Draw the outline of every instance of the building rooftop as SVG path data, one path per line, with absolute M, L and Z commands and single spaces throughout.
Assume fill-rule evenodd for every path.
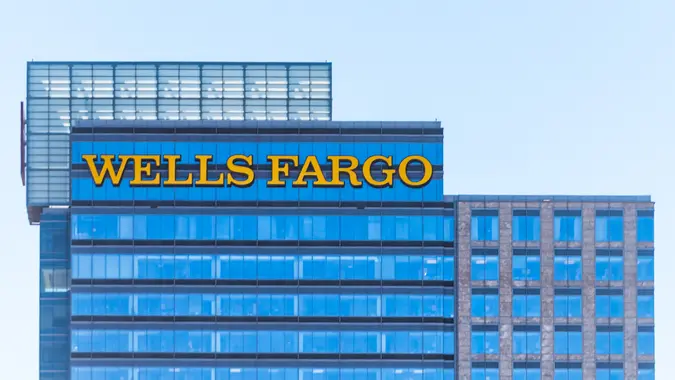
M 443 199 L 447 202 L 538 202 L 547 201 L 556 202 L 651 202 L 651 195 L 490 195 L 468 194 L 461 194 L 459 195 L 445 195 Z
M 361 128 L 366 129 L 424 129 L 441 128 L 441 122 L 435 121 L 323 121 L 319 120 L 305 121 L 252 120 L 193 120 L 189 121 L 183 120 L 149 120 L 145 121 L 125 120 L 79 120 L 74 123 L 73 127 L 88 128 L 102 127 L 129 128 L 174 128 L 178 127 L 185 128 L 227 128 L 231 127 L 254 128 L 322 128 L 357 129 Z
M 282 61 L 27 61 L 28 65 L 69 65 L 74 64 L 101 65 L 122 65 L 126 64 L 133 65 L 148 65 L 146 64 L 156 65 L 220 65 L 224 64 L 229 66 L 240 65 L 281 65 L 285 64 L 290 65 L 331 65 L 332 63 L 328 61 L 321 62 L 301 61 L 286 62 Z

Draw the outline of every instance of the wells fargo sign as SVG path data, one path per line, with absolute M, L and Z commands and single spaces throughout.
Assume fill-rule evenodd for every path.
M 369 157 L 361 163 L 355 156 L 328 156 L 325 167 L 331 167 L 325 173 L 316 156 L 309 156 L 301 162 L 299 156 L 287 155 L 269 155 L 266 160 L 271 164 L 271 178 L 267 180 L 267 187 L 285 187 L 287 180 L 292 180 L 292 187 L 308 187 L 308 179 L 313 180 L 313 186 L 326 188 L 345 187 L 345 178 L 352 187 L 362 187 L 364 183 L 376 188 L 393 187 L 395 177 L 408 187 L 418 188 L 423 187 L 431 181 L 433 170 L 431 163 L 422 156 L 414 155 L 405 157 L 398 165 L 394 165 L 392 157 L 376 155 Z M 188 173 L 182 178 L 178 178 L 177 168 L 181 160 L 181 155 L 92 155 L 81 155 L 87 165 L 95 184 L 100 187 L 108 177 L 114 186 L 119 186 L 124 172 L 128 165 L 132 163 L 133 179 L 129 181 L 130 186 L 203 187 L 233 186 L 238 187 L 250 187 L 255 179 L 255 173 L 253 169 L 253 155 L 231 155 L 226 162 L 226 172 L 222 172 L 214 176 L 208 165 L 213 159 L 213 155 L 196 155 L 195 160 L 199 166 L 199 174 Z M 417 167 L 421 167 L 421 178 L 412 179 L 409 174 L 410 165 L 417 162 Z M 162 164 L 167 165 L 164 172 L 158 171 Z M 291 179 L 291 168 L 300 170 L 295 170 Z

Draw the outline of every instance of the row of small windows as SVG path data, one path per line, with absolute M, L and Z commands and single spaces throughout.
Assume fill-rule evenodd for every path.
M 541 354 L 541 331 L 514 331 L 512 341 L 512 354 Z M 622 330 L 615 332 L 596 332 L 596 355 L 624 355 L 624 334 Z M 579 355 L 583 354 L 582 331 L 568 332 L 555 332 L 554 334 L 554 353 L 564 355 Z M 499 354 L 499 331 L 471 331 L 471 354 Z M 637 350 L 639 355 L 654 355 L 654 332 L 638 332 Z
M 129 185 L 130 178 L 122 178 L 120 186 L 113 186 L 109 181 L 105 181 L 101 187 L 95 185 L 92 179 L 87 172 L 88 177 L 71 179 L 72 201 L 98 201 L 102 200 L 135 201 L 149 200 L 164 201 L 304 201 L 355 201 L 392 202 L 397 201 L 420 202 L 440 202 L 443 198 L 443 188 L 442 179 L 431 180 L 428 184 L 421 188 L 411 188 L 397 183 L 394 187 L 377 188 L 366 186 L 355 188 L 348 184 L 343 188 L 326 188 L 313 186 L 313 180 L 309 180 L 307 187 L 292 187 L 292 180 L 287 181 L 285 187 L 267 187 L 267 178 L 257 178 L 249 188 L 228 187 L 133 187 Z
M 219 121 L 226 120 L 238 121 L 245 120 L 254 120 L 307 121 L 312 120 L 327 121 L 331 119 L 331 100 L 297 98 L 273 100 L 269 99 L 244 99 L 239 95 L 236 99 L 204 99 L 138 99 L 134 100 L 112 99 L 50 99 L 30 98 L 27 106 L 28 128 L 32 133 L 67 132 L 75 120 L 140 120 L 144 121 L 163 120 L 186 120 L 190 121 L 207 120 Z M 66 162 L 70 161 L 67 152 L 61 158 Z
M 161 330 L 76 330 L 72 333 L 71 348 L 72 352 L 186 352 L 207 353 L 211 352 L 228 353 L 372 353 L 427 354 L 454 354 L 454 333 L 439 331 L 261 331 L 219 331 L 189 330 L 183 331 Z
M 206 63 L 200 64 L 191 62 L 177 63 L 127 63 L 123 62 L 117 63 L 56 63 L 30 62 L 29 67 L 29 79 L 38 76 L 65 77 L 75 76 L 94 77 L 103 80 L 115 77 L 134 76 L 142 76 L 153 77 L 158 76 L 185 80 L 199 77 L 200 72 L 205 76 L 218 77 L 222 76 L 227 77 L 247 76 L 258 77 L 284 77 L 288 75 L 306 77 L 326 77 L 330 71 L 330 65 L 321 63 L 238 63 L 234 62 L 218 63 Z
M 251 368 L 211 368 L 189 367 L 180 368 L 158 367 L 92 367 L 74 366 L 71 371 L 71 380 L 455 380 L 454 369 L 420 368 L 315 368 L 269 368 L 265 367 Z M 554 373 L 554 380 L 583 380 L 582 368 L 555 368 Z M 470 377 L 474 380 L 499 380 L 499 368 L 472 368 Z M 596 380 L 624 380 L 624 370 L 621 368 L 596 368 Z M 537 368 L 513 368 L 513 380 L 541 380 L 541 370 Z M 655 380 L 655 372 L 653 368 L 639 368 L 637 380 Z
M 189 255 L 107 254 L 73 254 L 71 262 L 73 279 L 210 279 L 265 280 L 419 280 L 452 281 L 454 277 L 454 256 L 384 255 L 305 255 L 299 256 L 285 255 Z
M 230 155 L 253 155 L 253 164 L 270 164 L 266 157 L 270 155 L 290 155 L 299 156 L 299 161 L 304 162 L 308 156 L 316 156 L 320 163 L 327 163 L 326 157 L 344 155 L 357 157 L 361 163 L 369 157 L 377 155 L 391 156 L 394 163 L 398 165 L 406 156 L 417 155 L 424 156 L 433 164 L 439 165 L 443 164 L 443 147 L 441 143 L 388 142 L 234 142 L 188 142 L 178 141 L 156 142 L 133 141 L 125 142 L 106 142 L 74 141 L 72 145 L 72 163 L 81 164 L 85 162 L 81 156 L 87 154 L 113 154 L 117 155 L 132 154 L 156 154 L 161 155 L 176 154 L 181 155 L 180 163 L 198 164 L 195 155 L 210 155 L 214 157 L 211 163 L 225 164 Z
M 471 222 L 471 239 L 475 241 L 499 241 L 499 217 L 495 211 L 493 215 L 486 215 L 490 212 L 478 212 L 474 211 Z M 624 238 L 624 225 L 623 216 L 596 216 L 595 223 L 595 242 L 621 242 Z M 582 219 L 581 215 L 554 216 L 554 241 L 582 241 Z M 512 237 L 514 241 L 540 241 L 540 216 L 514 215 L 512 222 Z M 637 216 L 637 242 L 654 242 L 654 221 L 653 216 Z
M 417 295 L 413 294 L 353 295 L 308 295 L 304 294 L 296 295 L 235 294 L 225 295 L 203 294 L 102 294 L 74 293 L 72 309 L 73 315 L 146 315 L 169 316 L 177 315 L 214 316 L 376 316 L 394 317 L 407 316 L 450 317 L 454 316 L 452 295 Z M 499 296 L 495 294 L 473 294 L 471 298 L 471 317 L 499 317 Z M 514 295 L 512 299 L 512 317 L 541 317 L 541 300 L 539 295 Z M 623 295 L 597 295 L 596 300 L 596 318 L 622 318 L 624 314 Z M 582 318 L 581 296 L 569 295 L 555 295 L 554 300 L 554 316 L 560 318 Z M 637 318 L 654 318 L 654 295 L 637 295 Z
M 583 373 L 581 368 L 555 368 L 553 380 L 583 380 Z M 538 368 L 513 368 L 513 380 L 541 380 L 541 370 Z M 598 368 L 596 371 L 596 380 L 624 380 L 624 370 L 620 368 L 609 369 L 605 368 Z M 499 380 L 499 370 L 496 368 L 472 368 L 472 380 Z M 654 369 L 645 369 L 639 368 L 637 380 L 655 380 L 655 375 Z
M 622 318 L 624 314 L 624 295 L 596 295 L 595 314 L 597 318 Z M 517 294 L 512 296 L 512 317 L 541 317 L 541 300 L 540 295 L 527 294 L 522 296 Z M 473 294 L 471 298 L 471 313 L 473 317 L 499 317 L 499 294 Z M 554 295 L 554 316 L 562 318 L 582 318 L 582 295 Z M 637 318 L 654 318 L 654 295 L 637 295 Z
M 259 98 L 270 97 L 277 98 L 287 96 L 302 98 L 309 97 L 310 93 L 322 98 L 330 98 L 330 71 L 326 66 L 287 70 L 283 66 L 273 70 L 245 68 L 208 70 L 197 68 L 187 70 L 146 68 L 142 70 L 114 70 L 110 68 L 105 70 L 97 69 L 50 70 L 46 69 L 30 70 L 28 78 L 29 93 L 30 97 L 40 97 L 107 98 L 115 96 L 121 98 L 153 98 L 158 96 L 162 98 L 211 98 L 234 97 L 246 91 L 247 97 Z
M 454 237 L 454 217 L 424 216 L 337 215 L 321 216 L 275 215 L 271 216 L 257 215 L 121 215 L 91 215 L 80 214 L 72 216 L 72 239 L 147 240 L 320 240 L 351 240 L 452 241 Z
M 310 116 L 320 117 L 324 120 L 329 120 L 331 101 L 322 97 L 304 98 L 260 99 L 245 99 L 239 95 L 229 99 L 127 99 L 71 99 L 59 99 L 29 98 L 27 112 L 28 119 L 31 123 L 31 127 L 53 124 L 69 124 L 73 120 L 223 120 L 245 120 L 242 116 L 247 115 L 252 120 L 263 120 L 270 117 L 274 120 L 308 120 Z M 298 118 L 288 118 L 294 115 Z
M 471 258 L 471 280 L 476 281 L 499 281 L 499 257 L 495 255 L 489 255 L 473 254 Z M 624 256 L 595 256 L 595 280 L 600 281 L 622 281 L 624 277 Z M 582 256 L 555 255 L 554 260 L 554 281 L 582 281 Z M 514 256 L 512 258 L 512 279 L 518 281 L 539 281 L 541 276 L 540 261 L 540 256 Z M 654 256 L 638 256 L 637 263 L 637 281 L 654 281 Z
M 182 368 L 166 367 L 90 367 L 74 366 L 71 370 L 71 380 L 455 380 L 454 369 L 428 368 L 407 368 L 403 367 L 383 368 L 337 368 L 315 367 L 293 368 L 270 368 L 266 367 L 246 368 L 229 368 L 225 367 L 213 368 L 187 367 Z
M 72 293 L 72 315 L 120 316 L 229 316 L 266 317 L 270 316 L 345 317 L 437 317 L 452 318 L 454 314 L 454 295 L 416 294 L 198 294 L 163 294 L 159 293 L 141 294 L 117 293 Z

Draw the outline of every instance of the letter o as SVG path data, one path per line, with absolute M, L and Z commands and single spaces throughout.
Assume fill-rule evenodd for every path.
M 421 156 L 408 156 L 403 159 L 399 165 L 399 176 L 401 180 L 406 186 L 414 188 L 418 188 L 423 187 L 431 181 L 433 170 L 431 163 L 425 157 Z M 423 166 L 424 170 L 424 174 L 421 180 L 415 182 L 411 181 L 408 175 L 408 165 L 414 161 L 420 162 Z

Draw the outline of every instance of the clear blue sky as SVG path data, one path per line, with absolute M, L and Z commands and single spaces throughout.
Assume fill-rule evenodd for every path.
M 3 181 L 0 262 L 0 370 L 3 378 L 38 379 L 38 228 L 27 226 L 24 191 L 19 179 L 19 101 L 25 98 L 25 62 L 29 60 L 103 60 L 332 61 L 334 70 L 334 119 L 343 120 L 441 120 L 445 128 L 446 193 L 651 194 L 657 203 L 657 372 L 662 379 L 675 370 L 670 343 L 675 337 L 675 303 L 666 296 L 675 286 L 673 242 L 668 231 L 675 218 L 673 125 L 675 114 L 675 3 L 671 1 L 585 0 L 561 1 L 332 1 L 218 1 L 124 0 L 54 1 L 1 1 L 0 12 L 0 115 L 4 125 L 0 134 L 1 177 Z

